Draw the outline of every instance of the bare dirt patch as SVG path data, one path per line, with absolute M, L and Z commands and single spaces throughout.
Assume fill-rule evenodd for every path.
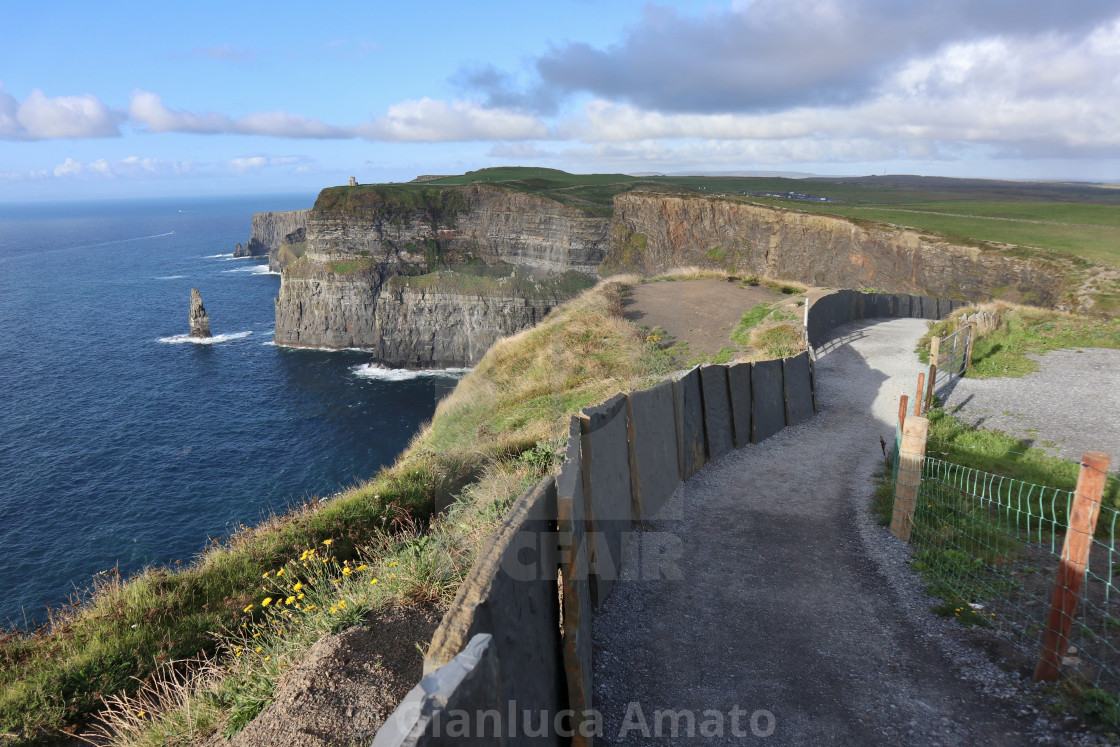
M 664 330 L 671 338 L 689 343 L 690 352 L 714 356 L 723 347 L 734 347 L 729 337 L 745 312 L 758 304 L 779 301 L 788 297 L 762 286 L 751 286 L 740 282 L 710 278 L 689 280 L 641 283 L 635 286 L 623 304 L 626 318 L 646 328 Z
M 300 664 L 282 679 L 275 701 L 229 742 L 217 736 L 208 746 L 256 747 L 300 745 L 304 747 L 347 745 L 369 741 L 403 697 L 422 678 L 423 660 L 417 645 L 427 645 L 442 616 L 442 611 L 431 608 L 391 608 L 374 617 L 368 625 L 349 629 L 319 641 Z

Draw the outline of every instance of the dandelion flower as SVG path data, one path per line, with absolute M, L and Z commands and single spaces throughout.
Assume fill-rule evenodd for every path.
M 284 569 L 282 568 L 277 571 L 277 577 L 284 575 Z
M 302 600 L 305 596 L 305 594 L 301 592 L 296 597 L 297 599 Z
M 371 585 L 377 584 L 379 581 L 377 578 L 373 578 L 370 582 Z
M 261 603 L 262 607 L 267 607 L 272 602 L 272 598 L 270 597 L 266 597 Z
M 262 578 L 268 579 L 272 571 L 266 571 L 263 575 L 262 573 Z
M 333 542 L 333 539 L 327 539 L 322 542 L 322 544 L 329 547 Z
M 290 596 L 285 599 L 285 604 L 290 605 L 295 601 L 295 596 Z
M 248 612 L 252 610 L 254 606 L 253 604 L 250 604 L 243 608 L 243 612 Z
M 389 564 L 390 567 L 398 566 L 399 564 L 399 562 L 394 560 L 395 561 L 391 561 Z
M 359 566 L 354 570 L 361 571 L 367 569 L 368 566 L 365 564 L 363 564 Z
M 262 651 L 262 647 L 258 646 L 255 650 L 256 652 L 260 652 Z
M 351 575 L 352 571 L 349 567 L 345 567 L 342 572 L 344 576 L 346 576 Z
M 301 582 L 297 582 L 293 587 L 293 591 L 299 592 L 303 587 L 303 586 Z

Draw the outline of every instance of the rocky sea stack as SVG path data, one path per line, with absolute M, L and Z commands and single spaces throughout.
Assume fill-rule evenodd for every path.
M 205 338 L 210 338 L 211 336 L 209 317 L 205 309 L 200 293 L 196 289 L 192 289 L 189 315 L 190 333 L 190 337 Z

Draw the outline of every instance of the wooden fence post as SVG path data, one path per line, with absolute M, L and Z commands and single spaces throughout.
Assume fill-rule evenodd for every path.
M 940 337 L 935 336 L 931 339 L 930 346 L 930 363 L 935 366 L 939 364 L 940 346 L 941 341 Z
M 899 428 L 902 429 L 905 424 L 908 407 L 908 395 L 902 394 L 900 400 L 898 417 L 899 421 Z
M 914 415 L 919 417 L 922 413 L 922 404 L 924 397 L 924 387 L 925 373 L 919 373 L 916 397 L 914 404 Z
M 899 449 L 894 502 L 891 524 L 891 534 L 905 542 L 909 542 L 913 524 L 913 519 L 921 478 L 921 468 L 925 453 L 929 422 L 926 418 L 915 416 L 906 419 L 903 429 L 902 441 Z
M 929 374 L 925 396 L 925 404 L 924 408 L 927 412 L 932 405 L 932 399 L 935 387 L 937 368 L 936 364 L 930 364 Z
M 1062 658 L 1065 651 L 1085 573 L 1101 503 L 1101 498 L 1110 461 L 1109 454 L 1093 451 L 1084 454 L 1068 523 L 1061 559 L 1058 570 L 1040 656 L 1033 677 L 1034 681 L 1056 681 L 1059 675 Z

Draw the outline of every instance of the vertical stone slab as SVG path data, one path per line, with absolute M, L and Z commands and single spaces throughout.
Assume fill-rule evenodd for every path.
M 909 296 L 905 294 L 892 294 L 892 317 L 897 318 L 904 318 L 909 317 Z
M 809 307 L 808 316 L 808 322 L 806 326 L 808 339 L 811 345 L 817 345 L 822 341 L 827 330 L 827 324 L 825 318 L 826 296 L 814 300 Z
M 752 366 L 752 443 L 758 443 L 776 433 L 784 427 L 786 423 L 783 378 L 783 365 L 781 360 L 755 362 Z
M 468 574 L 433 638 L 425 659 L 426 674 L 450 662 L 477 633 L 493 635 L 502 686 L 509 699 L 515 699 L 519 709 L 528 709 L 536 713 L 567 700 L 559 627 L 560 615 L 557 582 L 558 555 L 556 541 L 557 491 L 554 478 L 548 476 L 517 499 Z M 534 739 L 523 736 L 509 743 L 551 745 L 560 743 L 556 734 Z
M 728 372 L 729 386 L 732 405 L 735 447 L 742 448 L 751 442 L 752 414 L 751 363 L 739 363 L 729 367 Z
M 374 737 L 371 747 L 431 747 L 450 744 L 489 745 L 506 743 L 508 731 L 506 702 L 504 698 L 496 643 L 488 633 L 473 636 L 464 649 L 446 664 L 425 675 L 384 722 Z M 460 735 L 453 712 L 470 714 L 468 736 Z M 486 712 L 494 715 L 474 721 L 477 715 Z
M 938 319 L 938 300 L 936 297 L 928 296 L 921 296 L 922 310 L 921 318 L 929 320 L 934 320 Z
M 732 413 L 729 391 L 727 367 L 723 365 L 707 365 L 700 368 L 706 442 L 709 459 L 713 461 L 720 459 L 734 448 Z
M 892 296 L 888 294 L 876 293 L 866 294 L 867 297 L 866 318 L 889 318 L 893 316 L 891 301 Z
M 567 686 L 568 705 L 577 720 L 573 725 L 578 735 L 578 725 L 584 715 L 593 708 L 593 667 L 592 624 L 594 616 L 589 577 L 590 563 L 589 557 L 590 549 L 585 510 L 580 421 L 578 417 L 571 417 L 566 457 L 557 480 L 558 522 L 562 595 L 562 654 Z M 675 460 L 670 466 L 676 478 Z M 675 456 L 675 441 L 670 447 Z M 669 418 L 672 422 L 671 399 Z M 577 739 L 573 737 L 573 744 L 580 744 Z
M 937 298 L 937 307 L 938 319 L 942 319 L 950 315 L 953 309 L 953 303 L 951 299 L 943 298 Z
M 627 398 L 630 447 L 632 490 L 637 508 L 637 518 L 642 521 L 651 520 L 672 495 L 680 481 L 678 458 L 673 385 L 671 381 L 663 381 L 648 389 L 630 393 Z
M 810 363 L 808 353 L 804 352 L 794 357 L 782 359 L 786 412 L 786 425 L 795 425 L 811 418 L 814 412 L 812 382 L 810 372 Z
M 620 571 L 622 558 L 632 529 L 633 515 L 625 395 L 618 394 L 603 405 L 581 412 L 581 443 L 586 513 L 591 537 L 589 561 L 592 602 L 597 609 L 604 603 Z
M 704 430 L 702 396 L 699 370 L 694 368 L 674 382 L 674 393 L 676 408 L 681 479 L 686 480 L 698 471 L 707 462 L 706 443 Z

